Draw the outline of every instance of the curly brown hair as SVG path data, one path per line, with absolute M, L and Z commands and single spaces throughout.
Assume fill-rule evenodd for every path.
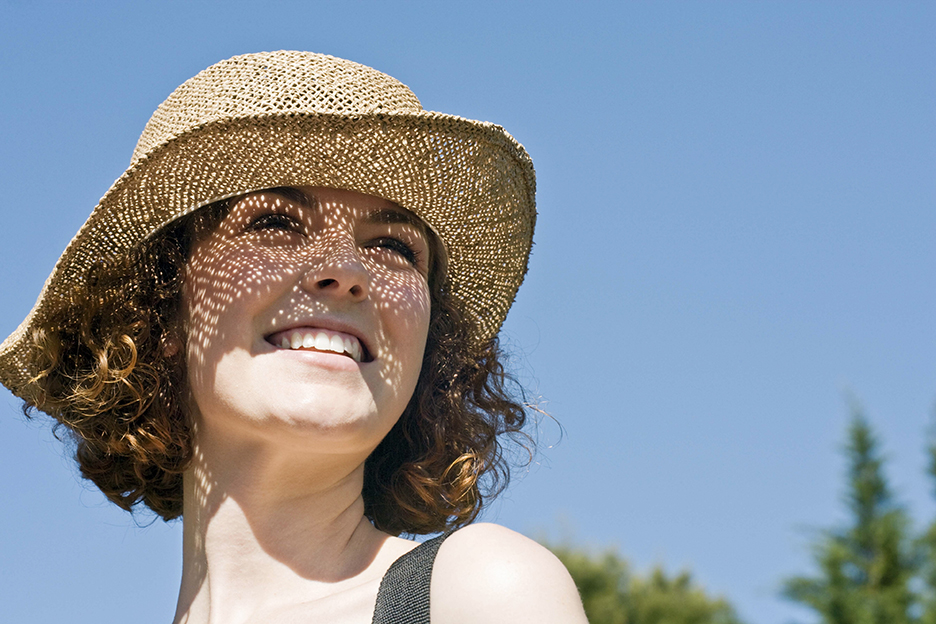
M 186 340 L 179 320 L 184 269 L 193 245 L 218 225 L 236 198 L 209 205 L 176 221 L 123 256 L 100 261 L 64 301 L 55 317 L 33 334 L 31 361 L 35 374 L 25 392 L 24 413 L 46 412 L 69 431 L 75 443 L 75 456 L 83 476 L 95 483 L 112 502 L 129 511 L 141 502 L 167 521 L 182 515 L 182 476 L 192 458 L 193 438 L 185 403 L 187 383 L 184 349 L 166 347 Z M 440 253 L 433 253 L 429 276 L 431 316 L 423 363 L 415 392 L 395 426 L 366 461 L 363 491 L 365 513 L 377 528 L 393 534 L 437 532 L 470 523 L 479 514 L 484 500 L 499 493 L 509 480 L 510 464 L 501 441 L 507 437 L 531 451 L 531 439 L 521 432 L 527 418 L 522 390 L 505 370 L 497 337 L 480 346 L 475 344 L 472 325 L 451 296 Z M 439 251 L 442 245 L 430 231 L 431 244 Z

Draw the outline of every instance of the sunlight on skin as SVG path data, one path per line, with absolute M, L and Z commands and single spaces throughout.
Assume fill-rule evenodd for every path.
M 415 218 L 388 201 L 349 191 L 307 187 L 308 202 L 267 191 L 250 194 L 236 202 L 216 230 L 194 248 L 185 276 L 184 315 L 187 337 L 187 359 L 193 402 L 203 426 L 214 423 L 238 427 L 288 428 L 294 440 L 308 450 L 337 451 L 336 444 L 346 443 L 376 446 L 404 410 L 418 379 L 429 323 L 428 250 L 427 237 Z M 281 348 L 278 331 L 322 328 L 361 343 L 366 361 L 356 362 L 346 354 Z
M 336 582 L 362 572 L 360 565 L 377 565 L 372 557 L 358 557 L 356 569 L 321 570 L 322 561 L 338 561 L 336 553 L 324 559 L 296 550 L 290 530 L 310 537 L 309 516 L 292 514 L 295 526 L 266 523 L 250 515 L 258 501 L 303 496 L 324 485 L 325 506 L 351 521 L 339 523 L 346 531 L 366 522 L 360 495 L 363 462 L 401 416 L 417 385 L 431 316 L 427 279 L 431 258 L 426 226 L 411 213 L 384 199 L 344 190 L 306 187 L 252 193 L 232 202 L 229 213 L 214 230 L 195 245 L 185 271 L 182 310 L 195 447 L 185 490 L 186 577 L 195 583 L 180 596 L 179 614 L 184 614 L 207 575 L 205 554 L 208 525 L 228 502 L 239 506 L 264 552 L 303 578 Z M 283 348 L 282 337 L 315 335 L 319 329 L 361 348 L 359 353 L 340 353 L 313 347 Z M 373 536 L 370 542 L 355 541 L 362 547 L 374 548 Z M 347 543 L 351 535 L 343 534 L 334 543 Z M 402 554 L 399 544 L 389 551 Z

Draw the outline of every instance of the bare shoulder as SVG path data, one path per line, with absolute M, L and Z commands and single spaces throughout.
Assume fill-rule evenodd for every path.
M 446 540 L 440 549 L 433 570 L 430 601 L 432 622 L 442 624 L 495 624 L 499 622 L 548 624 L 587 623 L 579 595 L 572 579 L 562 563 L 547 549 L 520 534 L 499 525 L 481 523 L 461 529 Z

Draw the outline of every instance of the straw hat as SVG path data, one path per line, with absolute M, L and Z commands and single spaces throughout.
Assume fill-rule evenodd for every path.
M 280 186 L 322 186 L 347 189 L 385 198 L 414 212 L 432 227 L 446 246 L 452 294 L 477 325 L 477 341 L 485 341 L 497 334 L 526 271 L 535 220 L 535 180 L 532 162 L 522 146 L 498 125 L 423 110 L 416 96 L 402 83 L 369 67 L 329 56 L 306 52 L 282 51 L 241 55 L 213 65 L 178 87 L 150 118 L 138 142 L 128 169 L 110 188 L 60 258 L 28 317 L 0 346 L 0 382 L 19 395 L 28 381 L 28 336 L 55 310 L 68 286 L 84 279 L 93 262 L 100 257 L 122 254 L 166 224 L 209 203 L 251 191 Z

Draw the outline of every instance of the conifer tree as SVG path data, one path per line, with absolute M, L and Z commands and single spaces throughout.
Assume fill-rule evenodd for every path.
M 926 532 L 919 538 L 918 542 L 921 564 L 921 579 L 923 589 L 921 599 L 921 607 L 922 613 L 919 624 L 936 624 L 936 521 L 932 521 Z M 936 498 L 936 427 L 930 431 L 928 449 L 928 464 L 927 471 L 934 483 L 933 494 Z
M 822 624 L 906 624 L 914 621 L 911 610 L 915 600 L 909 584 L 917 569 L 909 532 L 909 523 L 905 510 L 895 502 L 887 482 L 878 441 L 861 411 L 855 407 L 848 431 L 845 451 L 848 467 L 846 501 L 850 517 L 848 525 L 841 529 L 823 532 L 811 547 L 819 572 L 815 577 L 792 577 L 785 582 L 783 592 L 786 597 L 811 608 L 820 616 Z

